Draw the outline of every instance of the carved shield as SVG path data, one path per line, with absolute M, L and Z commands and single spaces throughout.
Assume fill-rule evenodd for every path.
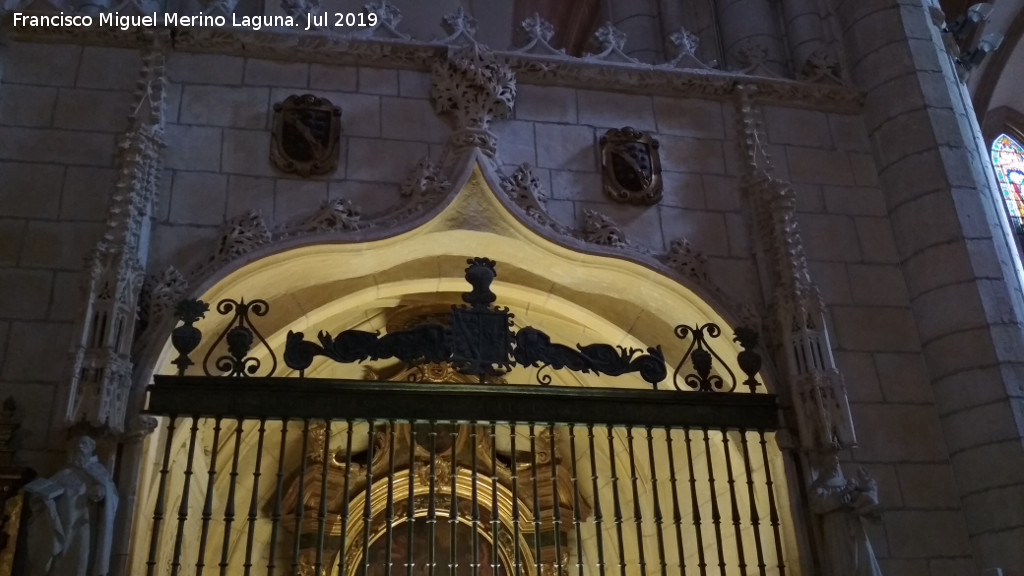
M 611 129 L 600 139 L 603 186 L 606 192 L 613 200 L 624 203 L 650 205 L 658 203 L 662 197 L 662 184 L 660 160 L 658 149 L 659 143 L 648 134 L 640 132 L 630 127 L 619 129 Z
M 307 94 L 290 96 L 283 102 L 275 104 L 270 159 L 282 171 L 303 176 L 326 174 L 336 169 L 339 159 L 339 153 L 341 109 L 325 99 Z

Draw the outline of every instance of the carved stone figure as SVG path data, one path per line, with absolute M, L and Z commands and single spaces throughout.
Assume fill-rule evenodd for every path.
M 106 576 L 108 572 L 118 494 L 110 474 L 97 458 L 95 453 L 96 443 L 91 438 L 83 436 L 77 440 L 67 466 L 51 477 L 35 479 L 25 487 L 32 515 L 28 525 L 29 559 L 28 576 Z
M 878 511 L 877 482 L 861 467 L 855 479 L 846 479 L 834 454 L 825 454 L 820 457 L 819 473 L 809 490 L 809 501 L 812 511 L 821 516 L 822 528 L 826 550 L 825 563 L 825 573 L 831 576 L 883 576 L 863 525 L 864 520 L 875 516 Z

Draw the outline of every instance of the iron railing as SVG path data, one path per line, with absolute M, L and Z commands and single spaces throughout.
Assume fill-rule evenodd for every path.
M 159 454 L 143 504 L 154 512 L 143 524 L 146 574 L 274 574 L 358 576 L 473 575 L 784 575 L 794 555 L 786 485 L 774 433 L 778 426 L 777 399 L 757 383 L 756 332 L 741 327 L 735 336 L 743 349 L 736 361 L 746 379 L 738 378 L 709 343 L 722 333 L 717 325 L 679 326 L 675 335 L 690 342 L 672 376 L 673 391 L 657 385 L 669 376 L 660 346 L 638 351 L 601 344 L 563 346 L 531 326 L 514 331 L 509 310 L 493 306 L 494 262 L 473 258 L 465 276 L 473 288 L 448 321 L 380 334 L 350 330 L 308 341 L 299 333 L 289 333 L 282 362 L 301 376 L 318 356 L 342 363 L 395 357 L 405 369 L 389 381 L 273 377 L 278 360 L 252 321 L 268 312 L 265 301 L 224 300 L 216 309 L 232 319 L 205 352 L 202 377 L 186 375 L 203 335 L 194 325 L 209 309 L 202 301 L 182 302 L 173 336 L 177 376 L 156 376 L 148 396 L 147 412 L 165 418 L 153 445 Z M 553 368 L 608 375 L 636 373 L 652 390 L 557 387 L 544 372 Z M 514 366 L 538 367 L 537 386 L 495 385 Z M 255 341 L 267 349 L 261 360 L 250 352 Z

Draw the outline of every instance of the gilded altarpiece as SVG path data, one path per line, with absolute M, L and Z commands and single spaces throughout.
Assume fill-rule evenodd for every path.
M 548 427 L 538 427 L 531 438 L 524 425 L 511 435 L 508 426 L 380 423 L 372 427 L 372 446 L 349 452 L 335 440 L 325 449 L 328 434 L 323 423 L 310 425 L 304 472 L 299 471 L 283 498 L 286 510 L 296 511 L 287 529 L 299 532 L 299 569 L 304 576 L 377 576 L 407 574 L 411 562 L 414 574 L 429 574 L 431 562 L 439 573 L 478 576 L 558 574 L 557 566 L 568 566 L 574 513 L 571 463 L 560 452 L 558 439 L 552 439 Z M 474 378 L 455 372 L 448 364 L 427 364 L 400 370 L 385 379 L 396 381 L 435 383 L 473 383 Z M 579 520 L 589 517 L 589 505 L 580 499 Z M 323 551 L 318 562 L 317 553 L 323 516 Z M 382 374 L 370 371 L 367 379 L 382 378 Z

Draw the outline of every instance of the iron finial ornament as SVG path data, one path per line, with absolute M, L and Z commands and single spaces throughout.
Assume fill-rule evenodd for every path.
M 659 149 L 659 142 L 648 134 L 628 126 L 623 128 L 609 130 L 601 137 L 600 142 L 603 188 L 612 200 L 622 203 L 642 205 L 654 205 L 661 201 L 663 188 Z
M 747 378 L 742 384 L 749 387 L 751 393 L 756 392 L 756 388 L 761 385 L 756 379 L 756 374 L 760 371 L 762 364 L 762 359 L 759 353 L 755 350 L 758 345 L 759 339 L 759 335 L 757 331 L 749 327 L 741 326 L 735 329 L 734 340 L 744 349 L 738 354 L 737 361 Z
M 194 364 L 188 355 L 201 343 L 202 334 L 200 330 L 194 326 L 194 323 L 203 318 L 210 308 L 206 302 L 196 299 L 188 299 L 179 302 L 176 307 L 174 317 L 183 324 L 172 329 L 172 345 L 179 355 L 171 362 L 177 367 L 178 375 L 183 376 L 188 367 Z
M 342 110 L 328 100 L 311 94 L 289 96 L 284 101 L 273 105 L 274 113 L 270 159 L 282 171 L 305 177 L 330 173 L 337 168 L 339 158 Z
M 492 306 L 497 297 L 489 288 L 496 277 L 495 261 L 479 257 L 469 259 L 464 278 L 472 285 L 472 291 L 462 295 L 462 299 L 467 305 L 453 307 L 451 315 L 452 361 L 460 372 L 479 376 L 482 384 L 486 376 L 497 376 L 511 370 L 513 348 L 512 335 L 513 317 L 508 308 Z

